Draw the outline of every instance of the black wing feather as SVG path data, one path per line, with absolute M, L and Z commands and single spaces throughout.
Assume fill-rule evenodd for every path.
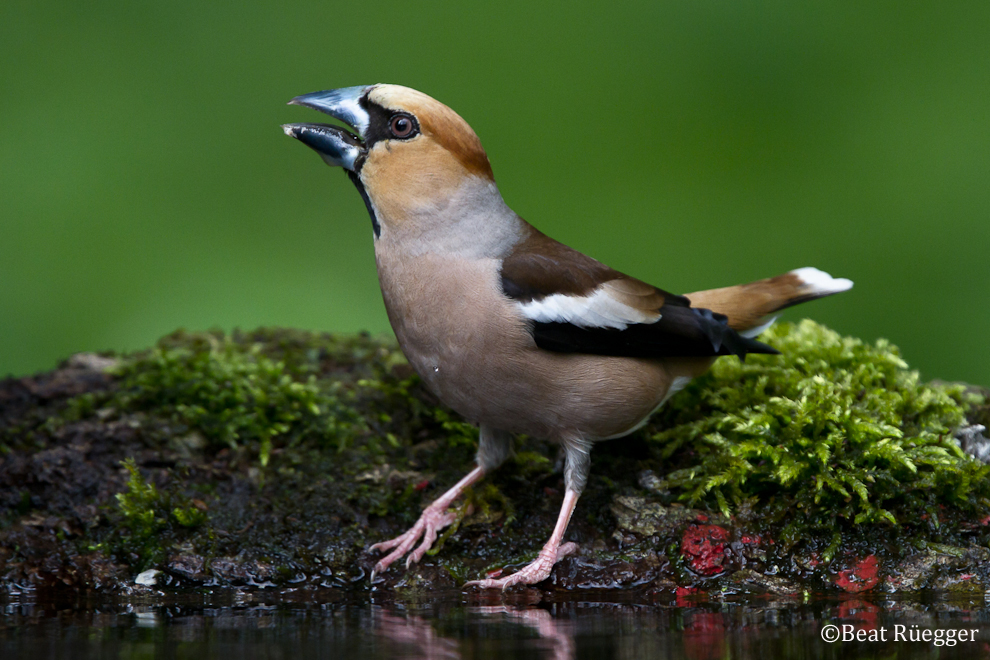
M 760 342 L 743 337 L 728 325 L 726 316 L 701 308 L 692 308 L 688 298 L 633 280 L 649 290 L 658 301 L 660 318 L 655 323 L 631 323 L 624 329 L 580 326 L 572 323 L 531 321 L 531 330 L 537 346 L 549 351 L 631 357 L 697 357 L 735 354 L 743 358 L 747 353 L 778 353 L 774 349 Z M 588 296 L 605 283 L 621 279 L 633 279 L 532 229 L 532 234 L 525 244 L 503 261 L 500 271 L 501 289 L 507 297 L 524 304 L 554 295 Z
M 744 337 L 728 326 L 726 317 L 709 310 L 678 305 L 665 305 L 660 309 L 661 319 L 652 324 L 632 323 L 624 329 L 583 327 L 565 322 L 533 322 L 532 333 L 537 346 L 549 351 L 593 354 L 611 356 L 651 358 L 670 357 L 697 357 L 727 355 L 743 357 L 749 353 L 778 354 L 775 349 L 756 340 Z

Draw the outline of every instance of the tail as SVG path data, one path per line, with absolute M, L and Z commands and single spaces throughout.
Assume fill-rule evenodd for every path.
M 686 294 L 693 307 L 705 308 L 727 316 L 730 327 L 746 337 L 755 337 L 772 324 L 775 319 L 771 315 L 790 306 L 849 290 L 854 285 L 850 279 L 835 278 L 816 268 L 806 266 L 775 277 L 746 284 Z

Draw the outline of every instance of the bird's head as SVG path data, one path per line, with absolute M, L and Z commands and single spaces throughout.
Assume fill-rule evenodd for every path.
M 397 85 L 380 84 L 315 92 L 294 98 L 289 103 L 319 110 L 347 124 L 353 131 L 337 126 L 311 123 L 285 124 L 283 128 L 286 134 L 299 140 L 317 152 L 328 165 L 344 167 L 365 198 L 373 217 L 388 223 L 409 223 L 422 214 L 436 214 L 437 207 L 464 195 L 464 188 L 495 189 L 493 173 L 487 156 L 476 134 L 460 116 L 445 105 L 418 91 Z

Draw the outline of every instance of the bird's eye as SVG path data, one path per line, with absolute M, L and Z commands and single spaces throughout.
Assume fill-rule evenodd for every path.
M 414 134 L 416 127 L 415 123 L 411 117 L 402 113 L 391 118 L 389 125 L 390 133 L 396 138 L 408 138 Z

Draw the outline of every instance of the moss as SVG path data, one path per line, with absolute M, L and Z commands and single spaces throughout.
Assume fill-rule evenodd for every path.
M 168 522 L 159 515 L 160 495 L 154 485 L 147 482 L 139 472 L 133 460 L 129 459 L 121 463 L 129 474 L 126 491 L 116 495 L 118 506 L 123 519 L 123 524 L 130 530 L 132 538 L 142 544 L 156 537 Z
M 409 373 L 401 374 L 394 369 L 405 361 L 395 346 L 363 335 L 342 337 L 300 331 L 263 329 L 250 333 L 236 332 L 229 336 L 217 331 L 202 333 L 179 331 L 163 338 L 154 349 L 122 357 L 112 373 L 116 378 L 116 387 L 106 392 L 91 393 L 68 400 L 58 424 L 99 416 L 104 421 L 138 413 L 168 423 L 162 432 L 171 437 L 193 431 L 206 441 L 206 451 L 214 453 L 225 448 L 255 457 L 261 467 L 266 467 L 277 449 L 308 447 L 343 452 L 354 447 L 380 453 L 385 446 L 400 447 L 400 436 L 423 415 L 431 419 L 438 414 L 410 393 L 418 381 Z
M 50 555 L 37 525 L 76 530 L 64 546 L 101 550 L 125 572 L 156 566 L 182 585 L 284 583 L 362 588 L 376 556 L 365 551 L 369 544 L 396 536 L 414 522 L 422 508 L 472 468 L 478 430 L 438 403 L 412 372 L 393 341 L 265 328 L 254 332 L 173 333 L 147 351 L 118 357 L 111 376 L 94 368 L 66 366 L 27 383 L 7 381 L 7 401 L 36 390 L 44 393 L 0 412 L 0 434 L 13 458 L 0 462 L 0 519 L 0 570 L 5 556 L 17 557 L 21 580 Z M 951 435 L 969 405 L 980 405 L 959 387 L 924 386 L 890 345 L 871 346 L 806 322 L 797 326 L 781 325 L 766 335 L 782 356 L 722 359 L 635 435 L 595 447 L 592 474 L 568 533 L 586 552 L 571 584 L 621 583 L 609 571 L 626 571 L 635 558 L 667 554 L 656 570 L 682 581 L 722 579 L 695 575 L 681 555 L 683 529 L 702 522 L 724 526 L 737 538 L 765 538 L 725 566 L 789 572 L 793 579 L 828 584 L 827 568 L 801 569 L 812 560 L 877 552 L 878 544 L 906 549 L 937 543 L 966 548 L 988 544 L 990 527 L 979 524 L 988 510 L 987 468 L 962 455 Z M 554 527 L 564 488 L 551 443 L 519 437 L 516 456 L 458 503 L 457 520 L 408 579 L 447 586 L 533 557 Z M 397 584 L 407 576 L 399 564 L 383 578 Z M 720 514 L 685 508 L 676 498 Z
M 167 547 L 161 540 L 175 538 L 177 529 L 198 527 L 207 520 L 206 512 L 187 499 L 172 493 L 162 493 L 156 486 L 145 479 L 132 458 L 120 462 L 129 475 L 125 491 L 116 494 L 118 522 L 114 532 L 102 546 L 121 556 L 126 557 L 133 568 L 140 570 L 160 563 L 164 560 Z
M 259 344 L 244 347 L 227 338 L 205 335 L 186 346 L 161 345 L 147 354 L 125 362 L 117 372 L 121 379 L 120 391 L 110 405 L 122 409 L 150 412 L 200 432 L 212 444 L 236 448 L 240 445 L 252 446 L 262 466 L 268 465 L 274 440 L 286 438 L 303 429 L 321 414 L 320 404 L 329 405 L 329 397 L 321 397 L 313 376 L 302 382 L 293 379 L 286 371 L 284 363 L 273 360 L 264 355 Z
M 909 370 L 896 348 L 882 339 L 872 346 L 806 320 L 797 325 L 779 324 L 760 337 L 782 353 L 776 356 L 749 356 L 746 361 L 720 359 L 709 373 L 672 400 L 654 426 L 664 430 L 651 434 L 661 460 L 674 467 L 659 484 L 690 504 L 704 502 L 728 515 L 744 504 L 760 511 L 766 520 L 783 523 L 782 538 L 788 544 L 807 536 L 829 539 L 828 555 L 835 551 L 843 534 L 856 525 L 914 525 L 925 519 L 934 524 L 955 512 L 973 519 L 990 511 L 990 468 L 963 453 L 952 433 L 963 421 L 967 407 L 981 402 L 957 386 L 922 385 L 917 372 Z

